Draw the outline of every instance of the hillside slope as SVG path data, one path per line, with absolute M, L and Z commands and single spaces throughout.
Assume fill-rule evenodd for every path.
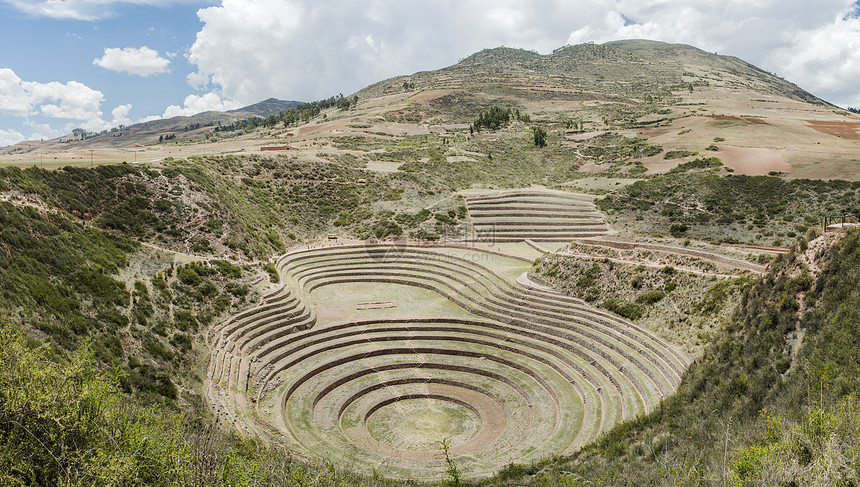
M 400 90 L 405 80 L 420 88 L 431 86 L 435 89 L 463 89 L 472 94 L 480 93 L 540 100 L 552 97 L 574 101 L 597 100 L 631 102 L 642 102 L 647 95 L 664 97 L 681 88 L 700 86 L 751 89 L 760 93 L 787 97 L 792 100 L 824 105 L 829 104 L 796 86 L 737 58 L 709 53 L 691 46 L 643 40 L 623 40 L 599 44 L 564 45 L 545 56 L 532 51 L 503 47 L 484 50 L 469 56 L 452 66 L 435 71 L 422 72 L 381 81 L 358 92 L 360 97 L 373 97 Z
M 622 485 L 856 485 L 860 477 L 857 423 L 860 361 L 856 352 L 860 337 L 860 291 L 860 232 L 854 231 L 841 238 L 832 234 L 817 239 L 776 261 L 769 275 L 755 284 L 747 294 L 731 322 L 725 323 L 701 359 L 695 361 L 684 377 L 676 395 L 665 401 L 660 410 L 618 428 L 571 458 L 559 458 L 543 465 L 511 466 L 486 485 Z
M 391 78 L 374 84 L 349 97 L 348 107 L 326 108 L 297 124 L 277 117 L 260 127 L 233 128 L 233 122 L 250 114 L 209 112 L 187 119 L 150 122 L 82 141 L 27 142 L 0 152 L 0 162 L 27 166 L 146 161 L 220 153 L 263 153 L 263 146 L 287 147 L 308 158 L 330 153 L 360 157 L 358 163 L 381 161 L 371 154 L 387 139 L 393 146 L 417 137 L 443 138 L 448 141 L 501 142 L 485 144 L 455 144 L 458 149 L 496 157 L 493 170 L 517 164 L 520 155 L 510 154 L 509 147 L 535 125 L 547 132 L 548 147 L 558 152 L 553 158 L 577 163 L 566 175 L 642 176 L 664 173 L 708 149 L 736 174 L 767 175 L 771 173 L 791 178 L 860 180 L 860 165 L 856 155 L 860 146 L 860 117 L 819 99 L 795 85 L 736 58 L 709 53 L 690 46 L 641 40 L 626 40 L 606 43 L 565 46 L 545 55 L 519 49 L 497 48 L 478 52 L 449 67 Z M 590 149 L 618 136 L 636 138 L 663 149 L 630 153 L 624 162 L 635 166 L 618 169 Z M 470 125 L 492 105 L 513 110 L 516 123 L 495 132 L 470 133 Z M 278 110 L 288 105 L 267 100 L 247 110 Z M 410 163 L 427 157 L 427 153 L 417 153 Z M 456 157 L 475 157 L 460 152 L 447 154 Z M 366 146 L 368 154 L 355 153 Z
M 78 128 L 73 133 L 46 141 L 27 141 L 0 149 L 0 154 L 10 154 L 26 152 L 35 150 L 56 151 L 132 148 L 151 145 L 159 141 L 159 137 L 173 135 L 187 138 L 202 137 L 204 133 L 222 125 L 228 125 L 236 121 L 256 117 L 262 118 L 288 110 L 302 104 L 296 101 L 287 101 L 271 98 L 252 105 L 224 112 L 214 111 L 207 111 L 188 116 L 178 116 L 148 121 L 125 126 L 116 127 L 101 134 L 83 132 Z M 82 138 L 81 133 L 86 133 L 86 137 Z

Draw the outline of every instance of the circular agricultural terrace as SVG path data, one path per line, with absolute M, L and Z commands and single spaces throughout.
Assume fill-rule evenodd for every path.
M 475 234 L 498 242 L 516 242 L 528 239 L 547 241 L 563 241 L 568 242 L 576 238 L 597 237 L 609 234 L 609 227 L 604 221 L 602 215 L 593 204 L 590 196 L 573 194 L 560 191 L 538 190 L 517 190 L 497 193 L 466 196 L 465 201 Z
M 489 475 L 511 462 L 525 462 L 574 451 L 621 421 L 652 410 L 665 396 L 674 393 L 688 359 L 647 331 L 571 297 L 518 284 L 516 277 L 529 269 L 531 261 L 467 248 L 355 245 L 293 251 L 278 261 L 284 285 L 256 306 L 213 329 L 209 395 L 219 412 L 243 432 L 282 439 L 313 457 L 393 477 L 439 479 L 447 468 L 438 443 L 445 439 L 459 468 L 469 477 Z

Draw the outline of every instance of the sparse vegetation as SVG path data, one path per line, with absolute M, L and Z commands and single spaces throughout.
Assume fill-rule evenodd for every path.
M 722 175 L 709 171 L 688 171 L 690 167 L 720 168 L 716 159 L 703 159 L 691 162 L 692 166 L 678 166 L 679 171 L 634 183 L 622 189 L 616 194 L 597 201 L 598 207 L 609 212 L 624 212 L 643 233 L 656 231 L 674 225 L 685 225 L 689 227 L 687 234 L 721 241 L 743 241 L 774 244 L 779 238 L 779 234 L 786 235 L 798 226 L 817 225 L 820 215 L 860 206 L 860 183 L 836 180 L 829 181 L 811 180 L 787 180 L 765 176 L 748 176 Z M 635 214 L 650 221 L 648 225 L 636 224 Z
M 856 451 L 846 447 L 856 442 L 856 404 L 857 382 L 850 378 L 860 366 L 851 344 L 857 339 L 856 328 L 849 324 L 855 319 L 858 295 L 854 285 L 860 271 L 860 232 L 852 232 L 817 258 L 824 270 L 814 278 L 802 272 L 804 265 L 793 252 L 779 259 L 768 276 L 748 288 L 733 319 L 724 323 L 698 363 L 689 369 L 677 394 L 651 415 L 621 426 L 571 458 L 550 461 L 538 467 L 543 475 L 560 475 L 598 485 L 616 485 L 626 483 L 668 485 L 681 481 L 696 483 L 718 482 L 756 485 L 803 478 L 805 483 L 836 483 L 857 478 Z M 521 485 L 539 481 L 540 476 L 513 479 Z M 796 342 L 799 333 L 805 333 L 802 342 Z M 497 486 L 496 479 L 486 483 Z

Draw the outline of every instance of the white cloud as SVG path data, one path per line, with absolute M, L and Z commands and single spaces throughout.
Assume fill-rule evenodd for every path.
M 111 111 L 112 121 L 103 121 L 101 107 L 105 97 L 102 93 L 76 81 L 43 83 L 21 80 L 11 69 L 0 69 L 0 114 L 22 118 L 24 125 L 33 129 L 32 139 L 50 139 L 64 134 L 78 127 L 93 131 L 101 131 L 115 126 L 132 124 L 129 114 L 132 108 L 131 104 L 119 105 Z M 65 120 L 62 131 L 41 120 L 38 122 L 34 118 L 48 118 Z M 0 134 L 0 141 L 18 137 L 24 138 L 17 131 L 7 130 Z
M 189 95 L 184 100 L 183 106 L 173 105 L 168 106 L 161 118 L 169 118 L 177 116 L 188 116 L 207 111 L 225 111 L 242 107 L 240 103 L 227 99 L 223 99 L 218 95 L 214 93 L 207 93 L 201 96 L 199 95 Z
M 795 33 L 791 41 L 792 47 L 778 50 L 774 56 L 775 64 L 786 78 L 842 106 L 860 107 L 860 94 L 857 90 L 860 77 L 860 19 L 840 17 L 834 20 L 831 24 Z
M 350 0 L 219 0 L 216 5 L 198 10 L 198 16 L 203 24 L 186 56 L 196 69 L 186 77 L 189 84 L 201 91 L 164 110 L 162 116 L 188 115 L 202 111 L 231 109 L 272 97 L 310 101 L 341 93 L 347 94 L 391 76 L 447 66 L 481 49 L 503 45 L 547 53 L 567 43 L 635 38 L 687 43 L 711 52 L 734 55 L 781 76 L 822 97 L 843 106 L 860 104 L 860 23 L 857 5 L 851 0 L 765 0 L 537 0 L 531 3 L 520 0 L 375 0 L 367 3 Z M 10 69 L 0 69 L 0 114 L 18 117 L 52 117 L 75 121 L 78 125 L 104 128 L 102 93 L 75 81 L 44 83 L 23 81 Z M 6 5 L 37 16 L 87 20 L 104 18 L 132 4 L 158 6 L 201 0 L 0 0 Z M 169 69 L 176 48 L 162 53 L 143 48 L 107 49 L 96 65 L 141 76 L 151 76 Z M 130 110 L 121 105 L 111 113 L 113 120 L 130 121 Z M 162 111 L 144 107 L 145 114 Z
M 700 0 L 696 1 L 666 0 L 647 2 L 632 0 L 600 0 L 598 9 L 601 14 L 571 31 L 570 42 L 603 41 L 630 38 L 648 38 L 662 41 L 687 43 L 706 50 L 738 55 L 748 60 L 760 60 L 778 47 L 787 47 L 791 42 L 790 35 L 797 31 L 830 24 L 837 12 L 843 12 L 852 0 L 819 0 L 813 9 L 807 0 L 728 0 L 722 1 Z M 633 23 L 626 23 L 623 18 L 630 19 Z
M 21 80 L 11 69 L 3 68 L 0 72 L 0 113 L 11 116 L 22 117 L 40 115 L 52 118 L 63 118 L 79 120 L 88 120 L 101 117 L 100 105 L 104 99 L 104 95 L 100 91 L 94 90 L 83 84 L 75 81 L 70 81 L 64 84 L 56 81 L 47 83 L 43 83 Z
M 378 0 L 373 2 L 290 0 L 222 0 L 219 5 L 198 10 L 198 16 L 204 24 L 187 56 L 198 70 L 187 77 L 193 87 L 214 87 L 220 95 L 247 104 L 272 96 L 308 101 L 358 89 L 391 76 L 446 66 L 480 49 L 502 45 L 532 49 L 546 53 L 567 43 L 641 38 L 689 44 L 713 52 L 738 56 L 767 70 L 776 71 L 807 89 L 821 89 L 835 100 L 857 97 L 856 43 L 860 36 L 853 26 L 858 20 L 851 17 L 853 0 L 818 0 L 813 7 L 808 0 L 588 0 L 542 0 L 527 3 L 519 0 L 424 1 Z M 828 62 L 823 66 L 815 63 L 816 54 Z M 819 79 L 822 69 L 832 72 Z
M 65 84 L 57 82 L 44 83 L 32 82 L 24 82 L 24 88 L 31 94 L 34 105 L 40 105 L 39 110 L 42 115 L 52 118 L 63 118 L 81 120 L 101 117 L 100 105 L 105 98 L 100 91 L 94 90 L 81 83 L 74 81 L 70 81 Z
M 158 52 L 146 46 L 138 48 L 129 47 L 125 48 L 105 48 L 103 57 L 94 59 L 93 64 L 112 71 L 121 72 L 125 72 L 144 77 L 165 73 L 170 61 L 160 56 Z
M 644 38 L 689 44 L 709 51 L 737 56 L 764 69 L 775 72 L 820 97 L 838 104 L 860 103 L 857 81 L 860 77 L 860 21 L 856 17 L 856 3 L 851 0 L 819 0 L 813 7 L 805 0 L 761 0 L 754 2 L 734 0 L 685 2 L 670 0 L 648 3 L 628 0 L 604 3 L 605 15 L 573 30 L 568 38 L 569 44 L 590 41 L 600 42 L 629 38 Z M 624 17 L 635 21 L 631 24 L 625 22 Z
M 31 139 L 51 139 L 78 128 L 96 132 L 119 126 L 177 116 L 188 116 L 211 110 L 224 111 L 242 107 L 240 103 L 211 92 L 202 95 L 192 94 L 184 99 L 182 106 L 174 105 L 168 106 L 162 116 L 151 116 L 135 121 L 129 117 L 132 109 L 132 104 L 120 104 L 111 111 L 112 120 L 103 120 L 101 106 L 105 98 L 100 91 L 94 90 L 79 82 L 71 81 L 64 84 L 57 82 L 43 83 L 23 81 L 11 69 L 0 69 L 0 114 L 16 117 L 25 118 L 24 125 L 33 129 Z M 0 142 L 10 141 L 14 143 L 24 139 L 21 133 L 13 130 L 0 131 Z M 49 124 L 32 119 L 42 117 L 66 120 L 62 130 L 56 129 Z
M 127 126 L 138 122 L 129 118 L 128 115 L 132 108 L 132 104 L 122 104 L 113 109 L 111 113 L 112 119 L 108 121 L 104 120 L 99 117 L 91 118 L 87 120 L 73 122 L 65 124 L 63 133 L 69 133 L 75 128 L 82 128 L 94 132 L 98 132 L 122 125 Z
M 535 8 L 524 2 L 511 0 L 478 0 L 467 2 L 448 0 L 413 2 L 382 0 L 370 3 L 345 0 L 318 2 L 294 0 L 222 0 L 221 5 L 198 10 L 198 16 L 204 24 L 188 54 L 189 61 L 197 66 L 197 72 L 188 78 L 191 85 L 197 87 L 211 82 L 223 96 L 248 104 L 272 96 L 289 99 L 310 100 L 353 91 L 390 76 L 443 67 L 480 49 L 502 45 L 519 46 L 547 52 L 563 44 L 570 32 L 571 19 L 580 22 L 580 13 L 590 11 L 588 5 L 563 0 L 545 1 Z
M 22 84 L 22 80 L 10 69 L 3 67 L 0 71 L 0 113 L 11 116 L 20 117 L 24 117 L 30 115 L 32 111 L 32 104 Z
M 193 72 L 188 74 L 186 79 L 189 85 L 196 89 L 200 89 L 206 86 L 210 81 L 210 75 L 205 75 L 197 72 Z
M 24 124 L 34 130 L 28 140 L 52 139 L 63 135 L 65 132 L 52 128 L 49 124 L 32 122 L 27 120 Z
M 132 107 L 131 103 L 117 106 L 112 112 L 113 119 L 110 126 L 129 125 L 132 123 L 132 120 L 127 117 Z
M 35 16 L 62 19 L 69 19 L 91 21 L 113 16 L 115 12 L 114 7 L 122 4 L 137 5 L 166 6 L 181 0 L 4 0 L 8 4 L 20 11 Z M 187 3 L 194 0 L 183 0 Z
M 4 147 L 12 145 L 25 140 L 25 137 L 19 132 L 13 129 L 7 130 L 0 129 L 0 147 Z

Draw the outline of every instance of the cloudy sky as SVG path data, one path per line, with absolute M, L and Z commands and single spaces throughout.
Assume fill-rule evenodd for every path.
M 269 98 L 308 101 L 351 92 L 391 76 L 444 67 L 480 49 L 505 45 L 547 53 L 565 44 L 639 38 L 685 43 L 710 51 L 737 56 L 781 76 L 820 97 L 843 107 L 860 107 L 860 1 L 845 0 L 442 0 L 0 0 L 0 147 L 28 139 L 54 138 L 78 127 L 94 131 L 156 118 L 236 108 Z

